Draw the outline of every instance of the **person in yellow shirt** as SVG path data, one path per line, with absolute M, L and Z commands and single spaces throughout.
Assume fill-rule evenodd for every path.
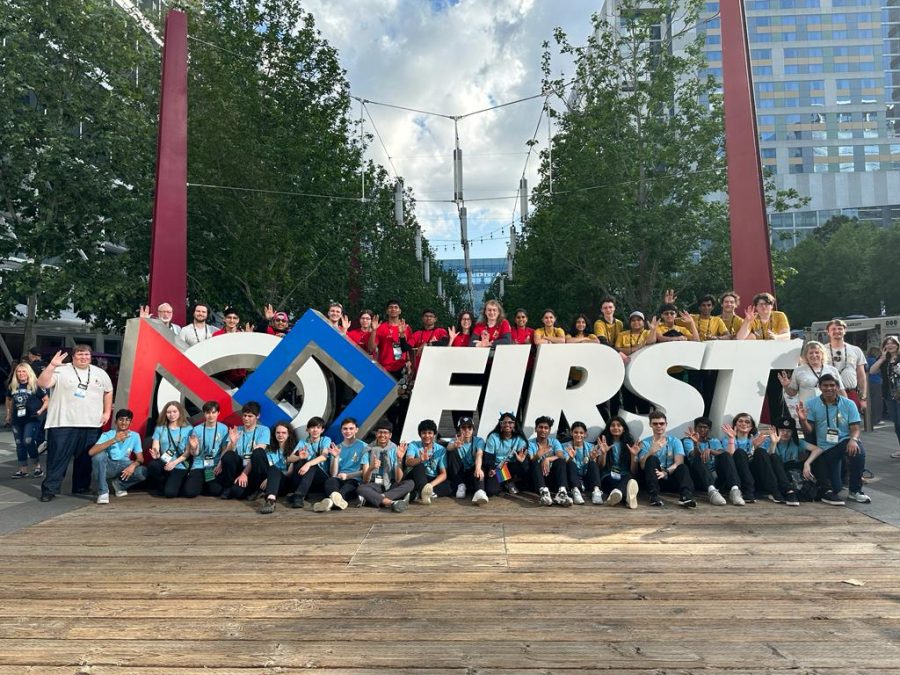
M 566 343 L 581 343 L 583 342 L 598 343 L 601 342 L 595 334 L 588 332 L 588 322 L 587 317 L 583 314 L 578 314 L 573 321 L 570 333 L 566 338 Z
M 660 343 L 674 341 L 700 341 L 696 323 L 692 315 L 684 311 L 679 314 L 675 304 L 667 303 L 661 306 L 659 310 L 660 322 L 651 322 L 651 331 L 646 344 Z M 676 319 L 679 315 L 684 325 L 676 325 Z
M 616 346 L 617 342 L 618 336 L 624 329 L 622 321 L 615 318 L 615 302 L 612 297 L 606 296 L 601 301 L 601 316 L 594 322 L 593 329 L 593 333 L 599 338 L 605 338 L 607 342 L 610 346 Z
M 736 314 L 736 310 L 740 303 L 740 297 L 735 291 L 726 291 L 720 298 L 721 313 L 720 317 L 728 332 L 728 337 L 723 336 L 721 339 L 734 339 L 743 322 L 743 318 Z
M 566 335 L 564 330 L 556 326 L 557 318 L 555 312 L 551 309 L 546 309 L 542 315 L 542 326 L 534 330 L 533 340 L 536 345 L 551 343 L 556 343 L 561 344 L 566 342 Z
M 790 340 L 790 327 L 788 319 L 785 313 L 774 310 L 775 298 L 769 293 L 765 292 L 756 294 L 753 298 L 752 305 L 746 309 L 744 322 L 736 335 L 735 339 L 784 340 Z M 769 374 L 766 390 L 766 399 L 768 406 L 768 414 L 767 421 L 789 416 L 789 412 L 784 402 L 782 388 L 777 376 L 777 372 L 772 370 Z
M 644 314 L 639 311 L 632 311 L 629 317 L 629 330 L 620 332 L 617 337 L 615 347 L 627 362 L 633 354 L 644 347 L 647 343 L 650 333 L 646 326 Z M 624 385 L 620 390 L 623 406 L 630 411 L 645 414 L 649 413 L 650 403 L 636 395 Z
M 698 304 L 699 314 L 691 314 L 697 326 L 700 341 L 704 342 L 710 340 L 729 339 L 730 335 L 728 330 L 721 317 L 712 315 L 712 311 L 715 305 L 715 298 L 710 295 L 705 295 L 700 300 Z

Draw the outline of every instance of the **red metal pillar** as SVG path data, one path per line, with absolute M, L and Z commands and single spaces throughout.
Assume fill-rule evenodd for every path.
M 173 321 L 184 325 L 187 299 L 187 38 L 187 16 L 184 12 L 172 10 L 167 13 L 163 53 L 155 192 L 152 225 L 149 285 L 149 302 L 152 312 L 162 302 L 169 302 L 174 309 Z
M 769 238 L 753 91 L 751 63 L 745 13 L 742 0 L 720 0 L 720 8 L 724 101 L 725 137 L 734 290 L 741 296 L 743 303 L 749 303 L 754 293 L 774 291 Z

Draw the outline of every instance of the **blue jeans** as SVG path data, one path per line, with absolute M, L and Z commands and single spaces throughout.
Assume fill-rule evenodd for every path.
M 109 453 L 104 451 L 92 457 L 92 477 L 97 486 L 97 490 L 100 495 L 109 493 L 108 481 L 110 478 L 118 480 L 123 490 L 131 486 L 146 480 L 146 468 L 142 465 L 137 466 L 129 479 L 125 480 L 120 479 L 122 471 L 132 463 L 130 459 L 114 460 L 109 458 Z
M 885 397 L 884 402 L 889 414 L 890 419 L 893 422 L 895 433 L 900 444 L 900 401 L 889 397 Z
M 812 463 L 815 464 L 821 460 L 827 470 L 832 492 L 839 494 L 842 489 L 842 471 L 845 460 L 849 463 L 849 492 L 860 492 L 862 488 L 862 477 L 865 466 L 865 451 L 861 442 L 857 440 L 858 452 L 853 456 L 847 455 L 847 446 L 849 439 L 845 439 L 824 452 Z
M 12 431 L 15 439 L 17 458 L 20 465 L 25 466 L 29 457 L 37 464 L 38 455 L 37 448 L 37 436 L 40 424 L 40 420 L 35 419 L 24 422 L 18 422 L 14 420 L 12 423 Z

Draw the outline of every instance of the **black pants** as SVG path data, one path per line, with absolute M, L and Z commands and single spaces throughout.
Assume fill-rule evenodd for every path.
M 319 465 L 313 465 L 302 476 L 299 472 L 301 467 L 306 464 L 306 461 L 295 465 L 295 470 L 292 481 L 292 487 L 295 498 L 302 502 L 311 491 L 325 491 L 325 483 L 328 477 L 319 467 Z
M 88 452 L 96 443 L 101 433 L 99 428 L 91 427 L 55 427 L 47 430 L 48 436 L 46 467 L 46 475 L 41 486 L 42 494 L 59 494 L 70 460 L 73 460 L 72 492 L 77 493 L 89 490 L 91 485 L 92 462 Z
M 772 464 L 769 453 L 765 449 L 758 447 L 754 451 L 752 460 L 750 466 L 754 480 L 757 494 L 769 494 L 778 499 L 783 499 L 783 493 L 788 487 L 786 481 L 779 481 Z
M 324 491 L 327 497 L 334 492 L 338 492 L 345 500 L 349 499 L 355 495 L 360 482 L 357 478 L 340 479 L 333 476 L 327 478 L 324 483 Z
M 693 498 L 693 492 L 694 488 L 688 467 L 684 464 L 678 465 L 672 473 L 662 479 L 657 478 L 656 471 L 661 467 L 658 456 L 652 455 L 646 459 L 643 472 L 646 487 L 650 497 L 657 497 L 661 491 L 678 493 L 683 498 Z
M 400 482 L 391 486 L 388 490 L 384 490 L 383 486 L 372 482 L 360 484 L 357 489 L 357 494 L 365 499 L 366 503 L 377 508 L 381 506 L 384 498 L 394 501 L 400 500 L 412 491 L 415 487 L 414 482 L 410 479 L 405 479 Z
M 488 497 L 492 497 L 499 494 L 501 484 L 496 475 L 496 470 L 495 455 L 483 452 L 482 457 L 482 471 L 485 478 L 479 479 L 474 478 L 474 468 L 472 471 L 473 490 L 484 490 Z M 495 473 L 494 477 L 490 475 L 493 470 Z
M 707 464 L 703 461 L 701 455 L 696 452 L 692 452 L 686 459 L 686 464 L 688 467 L 691 479 L 696 490 L 704 492 L 708 491 L 710 486 L 714 485 L 715 479 Z
M 538 492 L 545 488 L 556 490 L 569 487 L 566 466 L 567 462 L 562 459 L 557 459 L 550 463 L 548 475 L 544 476 L 542 469 L 542 461 L 532 461 L 530 469 L 530 478 L 533 491 Z
M 468 490 L 481 489 L 476 487 L 477 482 L 474 476 L 474 467 L 469 468 L 465 468 L 459 456 L 458 451 L 451 451 L 447 453 L 447 468 L 448 482 L 453 493 L 457 489 L 460 484 L 465 484 Z
M 802 472 L 802 463 L 794 462 L 785 463 L 778 454 L 772 454 L 768 456 L 777 481 L 783 492 L 790 490 L 796 490 L 794 483 L 788 472 L 792 468 L 799 468 Z
M 180 496 L 186 496 L 185 492 L 189 471 L 185 469 L 175 469 L 165 472 L 165 462 L 161 459 L 152 459 L 147 465 L 148 483 L 152 486 L 156 486 L 159 496 L 163 496 L 167 498 L 174 498 Z
M 193 468 L 190 470 L 182 488 L 182 496 L 188 498 L 194 498 L 202 494 L 215 497 L 220 496 L 224 488 L 222 483 L 219 479 L 221 474 L 210 481 L 205 481 L 205 470 L 201 467 L 199 468 Z
M 420 496 L 423 486 L 435 478 L 427 474 L 424 463 L 420 463 L 412 467 L 405 477 L 412 480 L 414 484 L 414 493 Z M 434 488 L 434 493 L 440 496 L 450 496 L 451 492 L 449 482 L 445 481 Z
M 618 489 L 625 496 L 628 482 L 634 478 L 629 472 L 619 472 L 619 478 L 614 478 L 610 472 L 604 471 L 600 477 L 600 481 L 599 486 L 602 492 L 608 496 L 611 491 Z

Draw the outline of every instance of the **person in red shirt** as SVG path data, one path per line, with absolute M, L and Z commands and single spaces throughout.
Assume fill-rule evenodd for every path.
M 533 338 L 534 330 L 527 326 L 528 320 L 528 316 L 525 309 L 520 308 L 515 311 L 514 318 L 514 324 L 511 330 L 511 337 L 512 343 L 521 345 L 526 344 L 533 344 Z
M 240 317 L 236 309 L 232 307 L 225 308 L 223 315 L 223 327 L 213 333 L 213 337 L 230 333 L 242 332 L 242 328 L 240 326 Z
M 449 338 L 448 331 L 443 328 L 437 326 L 437 317 L 436 312 L 432 309 L 428 308 L 422 311 L 422 329 L 414 332 L 409 341 L 410 348 L 415 349 L 414 366 L 417 370 L 423 350 L 427 346 L 447 346 L 449 343 Z
M 403 369 L 407 362 L 407 353 L 410 349 L 411 332 L 404 319 L 401 318 L 401 308 L 399 302 L 395 299 L 390 299 L 386 306 L 386 321 L 380 323 L 373 317 L 369 343 L 370 351 L 375 354 L 378 362 L 389 374 L 399 380 L 403 373 Z
M 459 313 L 456 326 L 449 329 L 448 334 L 451 347 L 467 347 L 472 346 L 472 331 L 474 323 L 474 316 L 469 310 L 464 310 Z
M 253 330 L 256 332 L 267 333 L 280 338 L 284 337 L 289 330 L 289 319 L 287 313 L 280 311 L 276 312 L 274 308 L 271 304 L 267 304 L 263 310 L 263 317 L 257 321 Z
M 504 314 L 502 306 L 498 301 L 492 299 L 485 303 L 480 320 L 473 330 L 473 334 L 476 339 L 475 346 L 484 347 L 490 347 L 496 344 L 511 344 L 511 327 Z
M 358 319 L 358 328 L 354 328 L 347 330 L 346 334 L 349 340 L 358 346 L 357 347 L 366 353 L 372 356 L 373 352 L 369 347 L 370 340 L 373 329 L 373 325 L 374 311 L 365 309 L 360 312 Z

